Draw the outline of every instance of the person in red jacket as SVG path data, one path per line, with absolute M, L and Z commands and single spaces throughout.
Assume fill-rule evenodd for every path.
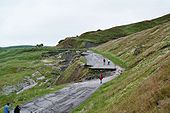
M 101 72 L 100 76 L 99 80 L 100 78 L 100 84 L 102 84 L 102 78 L 103 80 L 102 72 Z

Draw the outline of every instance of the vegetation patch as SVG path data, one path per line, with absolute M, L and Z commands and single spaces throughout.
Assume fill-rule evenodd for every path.
M 108 42 L 97 47 L 93 49 L 96 50 L 108 53 L 108 52 L 113 53 L 121 58 L 128 66 L 127 70 L 124 73 L 113 80 L 103 85 L 103 86 L 81 105 L 71 112 L 78 113 L 100 113 L 98 112 L 105 113 L 169 113 L 170 111 L 169 104 L 170 106 L 170 100 L 169 102 L 170 94 L 169 90 L 170 86 L 169 81 L 170 80 L 169 76 L 170 72 L 169 73 L 170 65 L 170 57 L 169 44 L 170 37 L 169 36 L 170 32 L 168 29 L 170 26 L 170 22 L 155 27 L 151 29 L 134 34 L 123 38 Z M 136 54 L 134 54 L 135 47 L 142 47 L 142 50 Z
M 64 40 L 61 41 L 57 46 L 57 47 L 62 48 L 87 48 L 99 45 L 106 42 L 111 40 L 116 39 L 133 34 L 139 32 L 143 31 L 144 30 L 149 29 L 167 22 L 170 20 L 170 14 L 169 14 L 162 17 L 156 19 L 143 21 L 141 22 L 130 24 L 129 25 L 117 26 L 109 29 L 103 30 L 92 31 L 84 33 L 82 35 L 74 37 L 69 37 Z M 89 43 L 89 42 L 93 45 L 91 46 L 87 46 L 85 45 L 89 45 L 85 43 Z

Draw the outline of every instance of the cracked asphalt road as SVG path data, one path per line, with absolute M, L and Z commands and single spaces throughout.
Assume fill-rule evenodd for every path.
M 46 95 L 35 100 L 31 102 L 26 103 L 26 104 L 21 106 L 21 113 L 61 113 L 67 113 L 74 108 L 79 105 L 84 101 L 101 86 L 99 79 L 94 79 L 96 80 L 84 81 L 86 82 L 75 83 L 71 84 L 64 88 L 54 93 Z M 96 66 L 100 67 L 101 66 L 103 67 L 105 65 L 101 65 L 101 60 L 102 61 L 103 61 L 103 57 L 100 55 L 89 52 L 87 57 L 86 55 L 87 62 L 96 67 Z M 121 68 L 117 66 L 116 68 L 117 68 L 116 72 L 112 76 L 104 78 L 103 81 L 103 83 L 105 83 L 111 80 L 120 74 L 121 71 L 119 70 L 123 70 Z M 112 66 L 116 67 L 115 66 L 112 62 L 111 65 Z M 90 62 L 92 61 L 93 63 Z

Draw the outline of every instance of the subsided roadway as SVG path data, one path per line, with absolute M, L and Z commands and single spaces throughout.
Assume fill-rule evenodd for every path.
M 101 86 L 99 79 L 95 79 L 93 80 L 70 84 L 66 87 L 54 93 L 46 95 L 35 100 L 27 103 L 21 106 L 21 113 L 67 113 L 71 111 L 74 108 L 79 105 L 84 101 L 92 94 Z M 103 62 L 102 63 L 104 57 L 102 57 L 102 56 L 92 52 L 88 52 L 88 55 L 85 56 L 88 64 L 92 65 L 92 67 L 96 68 L 100 68 L 104 67 L 105 68 L 109 67 L 116 68 L 116 70 L 112 76 L 106 77 L 103 79 L 103 83 L 105 83 L 113 79 L 117 76 L 122 72 L 122 68 L 121 68 L 118 66 L 116 66 L 111 62 L 109 66 L 108 65 L 104 65 Z

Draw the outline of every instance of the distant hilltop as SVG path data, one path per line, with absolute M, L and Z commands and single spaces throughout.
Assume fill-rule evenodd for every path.
M 34 47 L 36 46 L 30 45 L 20 45 L 16 46 L 13 46 L 1 47 L 0 48 L 25 48 Z
M 92 47 L 97 46 L 104 43 L 109 41 L 112 40 L 127 36 L 144 30 L 152 28 L 158 25 L 160 25 L 169 21 L 170 21 L 170 14 L 168 14 L 161 17 L 154 19 L 150 20 L 146 20 L 141 22 L 134 23 L 126 25 L 119 26 L 113 27 L 109 29 L 103 30 L 99 29 L 95 31 L 91 31 L 84 33 L 79 36 L 72 37 L 68 37 L 63 40 L 60 40 L 58 45 L 56 46 L 59 48 L 88 48 Z

